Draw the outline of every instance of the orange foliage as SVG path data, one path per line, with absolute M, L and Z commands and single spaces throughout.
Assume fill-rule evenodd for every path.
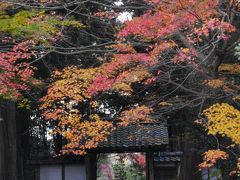
M 151 66 L 156 63 L 155 62 L 150 56 L 144 53 L 138 53 L 134 54 L 130 53 L 131 54 L 117 54 L 115 55 L 110 63 L 103 64 L 103 65 L 99 67 L 99 71 L 100 73 L 96 76 L 88 90 L 89 94 L 95 94 L 100 91 L 104 91 L 113 90 L 119 91 L 122 94 L 128 95 L 132 92 L 131 85 L 135 83 L 145 82 L 143 81 L 150 77 L 150 73 L 148 71 L 147 67 Z
M 62 71 L 56 71 L 52 77 L 56 80 L 49 86 L 47 95 L 41 99 L 42 104 L 41 107 L 44 117 L 48 120 L 53 120 L 56 124 L 53 133 L 60 134 L 65 137 L 68 143 L 63 148 L 61 152 L 64 153 L 72 153 L 81 155 L 86 153 L 87 149 L 96 148 L 99 142 L 106 140 L 107 135 L 109 135 L 114 128 L 112 122 L 102 120 L 96 112 L 99 107 L 98 102 L 93 100 L 88 91 L 93 79 L 100 69 L 95 68 L 79 69 L 76 67 L 73 66 L 66 68 Z M 153 121 L 149 116 L 152 111 L 151 109 L 145 106 L 139 106 L 128 111 L 124 111 L 121 116 L 119 125 L 125 126 L 131 123 L 148 122 Z M 132 79 L 125 79 L 123 74 L 119 76 L 115 83 L 111 86 L 118 91 L 122 91 L 126 92 L 127 86 L 129 82 L 135 82 L 145 74 L 143 70 L 137 70 L 131 72 L 135 77 Z M 89 114 L 80 110 L 82 106 L 86 106 L 88 103 Z
M 145 122 L 153 122 L 154 120 L 149 116 L 152 112 L 153 111 L 152 109 L 148 107 L 143 105 L 144 106 L 138 106 L 129 110 L 124 111 L 121 113 L 120 122 L 121 120 L 120 125 L 126 126 L 130 124 Z
M 222 64 L 220 65 L 218 71 L 219 69 L 219 72 L 223 73 L 236 74 L 240 74 L 240 64 Z
M 86 69 L 79 69 L 73 66 L 65 69 L 61 72 L 57 71 L 54 73 L 53 77 L 56 81 L 50 85 L 47 95 L 41 99 L 42 103 L 41 108 L 43 112 L 44 117 L 49 120 L 53 120 L 56 122 L 56 126 L 54 129 L 54 133 L 60 134 L 67 139 L 68 143 L 63 147 L 62 153 L 72 153 L 81 155 L 85 153 L 87 149 L 93 148 L 97 147 L 98 142 L 105 140 L 107 135 L 111 132 L 112 128 L 112 123 L 107 121 L 101 120 L 101 118 L 96 114 L 94 112 L 98 106 L 97 102 L 92 100 L 87 91 L 89 84 L 91 84 L 94 76 L 97 72 L 97 69 L 92 68 Z M 89 109 L 93 112 L 89 114 L 86 112 L 81 112 L 80 107 L 84 104 L 89 104 Z
M 218 160 L 224 160 L 228 159 L 229 156 L 228 155 L 226 152 L 219 150 L 209 150 L 203 154 L 203 159 L 204 161 L 199 166 L 200 169 L 210 168 L 214 166 Z
M 210 80 L 206 80 L 205 79 L 204 84 L 214 89 L 223 88 L 225 84 L 224 81 L 225 80 L 219 79 L 214 79 Z
M 87 115 L 81 112 L 75 107 L 80 106 L 84 103 L 89 102 L 89 108 L 94 112 L 97 108 L 90 104 L 96 104 L 91 97 L 99 92 L 116 91 L 123 95 L 129 95 L 133 92 L 132 85 L 139 83 L 148 84 L 155 81 L 148 69 L 157 66 L 165 52 L 173 51 L 171 60 L 175 63 L 181 63 L 185 62 L 195 64 L 199 58 L 198 48 L 201 47 L 205 39 L 212 39 L 211 32 L 217 32 L 214 41 L 227 40 L 230 34 L 235 31 L 235 27 L 227 22 L 222 21 L 222 15 L 219 9 L 219 0 L 168 0 L 164 1 L 158 0 L 145 0 L 149 3 L 154 5 L 152 9 L 145 12 L 142 16 L 133 18 L 131 21 L 127 21 L 123 29 L 117 35 L 117 44 L 109 47 L 116 49 L 116 53 L 112 56 L 112 60 L 102 65 L 96 69 L 78 69 L 74 67 L 67 68 L 62 72 L 53 76 L 58 80 L 49 87 L 48 94 L 42 100 L 43 104 L 44 116 L 48 119 L 54 119 L 57 123 L 56 132 L 61 134 L 68 139 L 68 144 L 65 146 L 66 152 L 72 151 L 73 153 L 80 154 L 84 153 L 86 149 L 96 147 L 98 142 L 105 139 L 112 129 L 112 123 L 100 119 L 97 114 Z M 126 126 L 131 123 L 149 122 L 153 121 L 150 116 L 152 109 L 145 106 L 138 106 L 121 113 L 120 121 L 120 125 Z M 204 156 L 206 163 L 201 167 L 210 167 L 219 159 L 226 159 L 228 156 L 219 150 L 206 152 Z M 148 42 L 150 45 L 143 50 L 137 50 L 127 39 L 133 38 L 135 42 Z M 217 88 L 223 86 L 222 82 L 217 80 L 205 82 L 210 86 Z M 163 103 L 159 105 L 171 105 Z M 180 40 L 176 41 L 178 36 Z
M 117 50 L 117 52 L 122 53 L 136 53 L 136 52 L 133 47 L 129 44 L 125 44 L 120 42 L 118 43 L 107 47 L 112 48 L 113 48 Z

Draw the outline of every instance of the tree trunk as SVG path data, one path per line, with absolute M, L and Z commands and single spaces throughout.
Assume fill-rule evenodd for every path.
M 6 170 L 5 161 L 5 142 L 6 144 L 5 139 L 5 128 L 4 124 L 5 125 L 3 120 L 0 114 L 1 119 L 0 120 L 0 180 L 5 180 L 6 178 L 6 173 L 5 175 Z
M 180 172 L 180 180 L 200 180 L 201 178 L 201 173 L 202 172 L 198 171 L 197 165 L 199 164 L 200 160 L 200 156 L 197 152 L 196 150 L 192 149 L 188 150 L 186 150 L 184 151 L 182 163 Z
M 30 152 L 29 135 L 29 128 L 30 116 L 29 111 L 23 108 L 19 108 L 17 109 L 16 110 L 16 118 L 17 116 L 16 122 L 17 140 L 17 154 L 18 160 L 17 158 L 18 164 L 18 180 L 24 180 L 26 179 L 25 174 L 26 169 L 27 165 L 26 166 L 26 161 L 29 157 Z
M 201 178 L 201 173 L 202 172 L 198 171 L 198 165 L 200 162 L 201 156 L 198 151 L 197 147 L 196 142 L 194 139 L 193 132 L 193 128 L 191 124 L 192 121 L 193 123 L 194 112 L 190 113 L 189 110 L 184 112 L 184 118 L 186 122 L 188 122 L 189 126 L 185 127 L 185 132 L 183 152 L 183 156 L 181 164 L 180 177 L 179 179 L 182 180 L 200 180 Z
M 0 103 L 0 180 L 18 180 L 17 175 L 18 177 L 17 170 L 17 154 L 16 135 L 16 131 L 15 110 L 15 103 L 13 102 L 2 100 Z

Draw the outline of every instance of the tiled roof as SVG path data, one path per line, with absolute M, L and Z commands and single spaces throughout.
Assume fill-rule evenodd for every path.
M 155 162 L 160 162 L 158 163 L 165 162 L 180 162 L 181 160 L 182 154 L 184 154 L 180 151 L 176 151 L 178 152 L 160 152 L 155 154 L 154 159 Z
M 116 130 L 112 132 L 107 141 L 103 142 L 100 143 L 97 149 L 99 150 L 116 151 L 141 151 L 149 149 L 153 150 L 155 147 L 157 151 L 158 150 L 168 144 L 168 132 L 167 128 L 164 124 L 160 123 L 143 123 L 145 124 L 137 125 L 130 125 L 126 127 L 120 127 L 116 128 Z

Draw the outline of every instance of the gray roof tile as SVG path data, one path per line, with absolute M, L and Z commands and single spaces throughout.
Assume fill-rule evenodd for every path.
M 158 163 L 165 162 L 179 162 L 181 161 L 182 153 L 181 151 L 176 151 L 178 152 L 160 152 L 155 154 L 154 159 L 155 162 L 160 162 Z
M 123 150 L 127 151 L 128 150 L 132 151 L 136 150 L 147 149 L 151 147 L 155 147 L 155 148 L 164 146 L 168 144 L 168 131 L 166 126 L 162 123 L 143 123 L 145 124 L 135 125 L 131 125 L 124 127 L 118 127 L 109 135 L 108 140 L 100 143 L 99 144 L 97 149 L 99 150 L 103 149 L 108 150 Z

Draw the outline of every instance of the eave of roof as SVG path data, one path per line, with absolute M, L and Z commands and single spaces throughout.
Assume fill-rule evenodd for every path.
M 171 162 L 180 162 L 183 154 L 183 152 L 179 151 L 175 151 L 177 152 L 160 152 L 155 154 L 154 158 L 154 162 L 160 163 Z
M 147 151 L 151 150 L 152 151 L 159 151 L 164 149 L 168 143 L 169 142 L 168 137 L 168 130 L 165 124 L 161 123 L 141 123 L 143 124 L 135 125 L 131 125 L 124 127 L 118 127 L 108 136 L 107 141 L 101 142 L 99 144 L 97 148 L 90 151 L 99 152 L 110 152 L 108 153 L 115 152 L 127 152 L 137 151 L 135 152 Z

